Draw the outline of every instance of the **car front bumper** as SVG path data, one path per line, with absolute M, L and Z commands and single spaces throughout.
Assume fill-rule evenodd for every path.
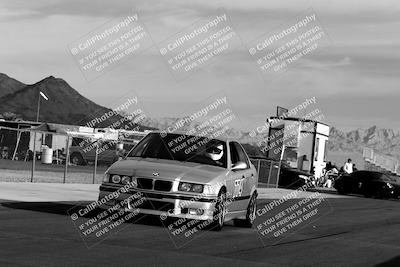
M 132 212 L 159 216 L 162 218 L 170 217 L 200 220 L 212 220 L 215 208 L 215 203 L 218 197 L 196 195 L 189 195 L 176 192 L 160 192 L 152 190 L 129 189 L 128 192 L 118 194 L 118 196 L 108 200 L 110 195 L 117 191 L 121 186 L 104 184 L 100 185 L 99 202 L 103 203 L 99 207 L 103 209 L 109 209 L 117 205 L 117 208 Z
M 395 188 L 388 189 L 387 195 L 389 196 L 387 197 L 394 198 L 400 198 L 400 187 L 393 187 Z

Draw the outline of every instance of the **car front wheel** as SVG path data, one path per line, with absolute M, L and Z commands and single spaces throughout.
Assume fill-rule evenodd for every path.
M 75 165 L 85 165 L 85 162 L 81 154 L 77 153 L 72 153 L 70 157 L 70 162 Z
M 348 191 L 343 187 L 345 186 L 341 186 L 337 185 L 336 189 L 338 194 L 343 195 L 347 195 L 348 193 Z
M 246 219 L 242 220 L 243 219 L 235 219 L 234 222 L 235 226 L 250 228 L 253 226 L 256 216 L 256 194 L 253 194 L 250 199 L 246 214 Z
M 218 195 L 218 198 L 215 205 L 215 210 L 213 216 L 213 220 L 211 224 L 211 229 L 216 231 L 220 231 L 223 227 L 226 211 L 226 193 L 224 189 L 221 189 Z

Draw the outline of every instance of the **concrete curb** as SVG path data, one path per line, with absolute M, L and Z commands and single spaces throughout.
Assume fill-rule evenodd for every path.
M 27 183 L 5 182 L 0 182 L 0 199 L 5 200 L 28 202 L 48 202 L 71 201 L 92 201 L 97 200 L 98 194 L 99 184 L 68 184 L 46 183 Z

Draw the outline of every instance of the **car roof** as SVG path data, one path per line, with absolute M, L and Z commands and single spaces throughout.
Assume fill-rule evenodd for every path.
M 214 139 L 225 142 L 230 142 L 234 141 L 238 142 L 238 141 L 229 137 L 225 135 L 222 135 L 212 139 Z M 187 134 L 187 131 L 175 131 L 172 133 L 169 134 L 185 135 L 194 136 L 199 136 L 195 134 Z M 157 130 L 149 132 L 149 134 L 152 133 L 165 133 L 164 131 Z

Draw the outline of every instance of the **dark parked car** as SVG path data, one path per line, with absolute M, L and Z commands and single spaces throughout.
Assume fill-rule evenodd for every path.
M 342 175 L 335 181 L 334 186 L 339 194 L 348 194 L 352 193 L 365 195 L 365 197 L 388 198 L 398 198 L 400 195 L 400 181 L 399 177 L 386 174 L 381 172 L 371 171 L 356 171 L 349 175 Z

